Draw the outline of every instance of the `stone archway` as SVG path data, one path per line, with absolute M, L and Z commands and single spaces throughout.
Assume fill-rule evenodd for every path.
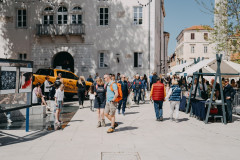
M 52 60 L 52 64 L 53 68 L 63 69 L 68 70 L 74 72 L 74 60 L 71 54 L 67 52 L 60 52 L 58 53 L 54 56 Z

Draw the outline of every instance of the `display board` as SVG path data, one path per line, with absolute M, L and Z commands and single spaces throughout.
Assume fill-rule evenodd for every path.
M 0 59 L 0 113 L 2 112 L 6 112 L 19 109 L 31 107 L 32 105 L 31 100 L 32 102 L 32 79 L 33 73 L 32 75 L 33 68 L 32 70 L 33 62 L 31 61 L 25 61 L 9 59 Z

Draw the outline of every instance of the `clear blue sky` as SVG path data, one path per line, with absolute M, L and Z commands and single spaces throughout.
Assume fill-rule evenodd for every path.
M 176 46 L 176 38 L 181 31 L 186 28 L 190 27 L 194 25 L 208 25 L 213 26 L 213 15 L 205 13 L 201 10 L 205 10 L 195 2 L 195 0 L 166 0 L 164 1 L 165 5 L 166 15 L 164 25 L 164 30 L 170 33 L 170 39 L 169 44 L 168 55 L 170 55 L 174 53 Z M 203 0 L 207 2 L 210 0 Z M 211 1 L 214 2 L 214 0 Z

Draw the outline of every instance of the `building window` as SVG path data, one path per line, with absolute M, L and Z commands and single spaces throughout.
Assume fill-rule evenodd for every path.
M 208 53 L 208 46 L 204 46 L 204 53 Z
M 191 53 L 195 53 L 195 45 L 191 45 Z
M 27 54 L 25 53 L 20 53 L 19 56 L 19 60 L 26 60 L 27 58 Z
M 74 13 L 72 15 L 72 24 L 82 24 L 82 15 L 81 11 L 82 13 L 82 8 L 78 6 L 76 7 L 74 7 L 73 10 Z
M 44 9 L 43 24 L 48 25 L 49 24 L 53 24 L 54 20 L 53 12 L 53 8 L 51 7 L 47 7 Z
M 99 55 L 99 68 L 107 68 L 108 66 L 108 54 L 103 52 L 100 52 Z
M 82 15 L 72 15 L 72 24 L 82 24 Z
M 99 10 L 99 25 L 102 26 L 109 25 L 109 8 L 107 7 L 100 7 Z
M 194 40 L 195 38 L 195 33 L 191 33 L 191 40 Z
M 137 25 L 141 25 L 143 22 L 143 18 L 142 7 L 134 7 L 134 24 Z
M 208 40 L 208 33 L 204 33 L 204 40 Z
M 134 52 L 134 67 L 142 67 L 142 53 L 140 52 Z
M 57 16 L 58 18 L 58 24 L 67 24 L 68 20 L 68 12 L 67 14 L 68 11 L 66 7 L 60 7 L 58 10 Z
M 17 12 L 17 27 L 22 28 L 27 27 L 27 13 L 26 9 L 18 9 Z

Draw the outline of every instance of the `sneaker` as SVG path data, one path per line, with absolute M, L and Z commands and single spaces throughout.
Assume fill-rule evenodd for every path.
M 125 113 L 122 113 L 123 116 L 125 116 Z
M 106 126 L 105 122 L 105 119 L 102 119 L 101 124 L 102 127 L 105 127 Z
M 101 122 L 99 121 L 97 126 L 98 128 L 101 127 Z
M 160 121 L 163 121 L 163 117 L 160 117 Z
M 107 132 L 108 133 L 112 133 L 116 130 L 112 127 L 110 127 Z
M 102 119 L 101 124 L 102 127 L 105 127 L 106 126 L 105 122 L 105 119 Z
M 160 121 L 160 118 L 157 118 L 156 121 Z
M 118 114 L 120 114 L 120 111 L 118 111 Z
M 177 119 L 175 119 L 175 122 L 178 123 L 180 121 Z
M 81 105 L 79 105 L 79 109 L 83 109 L 83 106 Z
M 114 128 L 118 127 L 118 123 L 115 122 L 114 127 Z

